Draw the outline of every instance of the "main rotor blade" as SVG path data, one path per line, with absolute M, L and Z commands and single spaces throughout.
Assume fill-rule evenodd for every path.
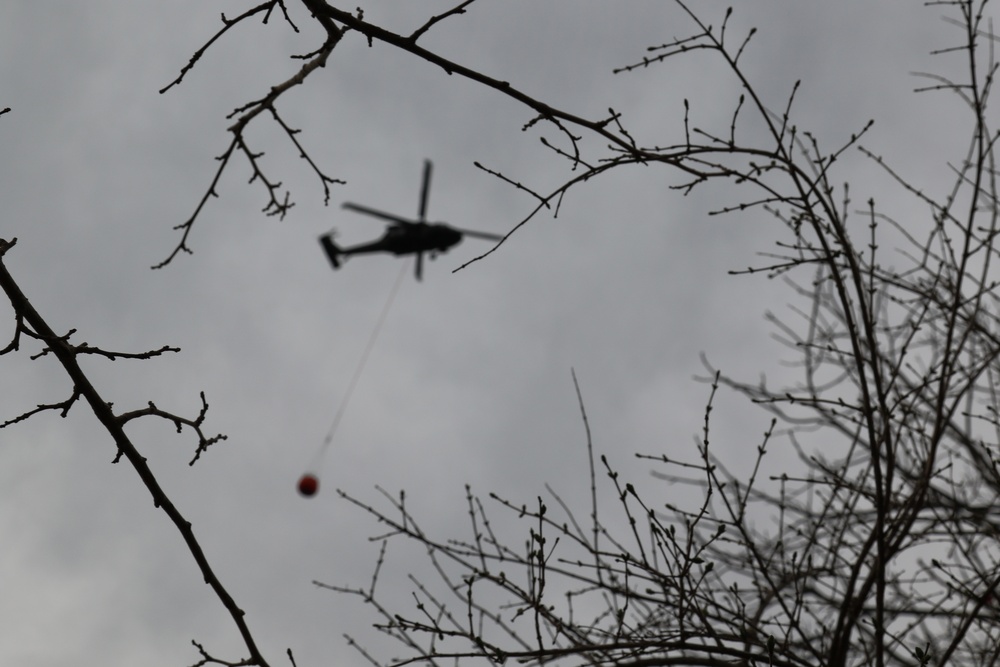
M 426 212 L 428 200 L 430 183 L 431 177 L 432 165 L 430 160 L 425 160 L 424 167 L 422 187 L 419 210 L 419 222 L 426 222 Z
M 414 221 L 405 219 L 398 216 L 348 202 L 342 205 L 343 208 L 404 225 L 412 225 L 416 224 Z
M 455 229 L 466 236 L 492 241 L 502 241 L 505 237 L 502 235 L 468 230 L 457 228 Z

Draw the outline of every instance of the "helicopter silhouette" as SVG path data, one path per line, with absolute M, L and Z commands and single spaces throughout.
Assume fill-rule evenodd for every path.
M 387 252 L 398 256 L 416 254 L 415 273 L 417 280 L 422 280 L 423 253 L 430 253 L 432 259 L 456 245 L 466 236 L 500 242 L 504 237 L 500 235 L 455 228 L 442 222 L 430 223 L 426 222 L 426 212 L 432 168 L 431 160 L 425 160 L 418 219 L 412 220 L 349 202 L 343 203 L 343 208 L 391 222 L 382 238 L 372 242 L 345 248 L 339 246 L 333 241 L 334 231 L 321 236 L 319 240 L 334 269 L 340 268 L 342 259 L 351 255 L 380 252 Z

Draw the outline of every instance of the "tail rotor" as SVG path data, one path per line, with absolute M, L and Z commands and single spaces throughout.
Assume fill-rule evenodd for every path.
M 334 269 L 340 268 L 341 262 L 340 260 L 343 253 L 339 246 L 337 246 L 333 239 L 334 234 L 332 232 L 321 236 L 320 235 L 319 240 L 328 258 Z

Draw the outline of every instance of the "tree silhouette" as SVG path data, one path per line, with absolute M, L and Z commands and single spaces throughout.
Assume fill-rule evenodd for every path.
M 801 372 L 797 383 L 779 388 L 725 376 L 705 361 L 709 390 L 700 442 L 685 461 L 654 452 L 639 455 L 665 483 L 693 488 L 688 506 L 662 502 L 656 488 L 639 491 L 594 450 L 581 389 L 577 386 L 590 466 L 591 506 L 576 510 L 551 490 L 529 503 L 467 490 L 469 533 L 460 540 L 429 535 L 406 507 L 405 496 L 386 493 L 380 505 L 341 494 L 386 527 L 372 579 L 364 584 L 318 584 L 358 598 L 375 611 L 377 627 L 405 652 L 391 659 L 350 639 L 373 665 L 436 664 L 445 659 L 632 666 L 673 665 L 995 665 L 1000 659 L 997 495 L 1000 491 L 997 303 L 995 271 L 998 206 L 995 157 L 996 133 L 987 110 L 996 68 L 986 0 L 930 3 L 947 13 L 953 43 L 938 54 L 964 58 L 963 79 L 925 73 L 922 94 L 954 93 L 970 141 L 943 196 L 918 186 L 861 144 L 871 122 L 833 148 L 826 147 L 795 121 L 795 90 L 786 100 L 764 100 L 740 63 L 756 32 L 732 35 L 729 10 L 714 24 L 676 0 L 690 20 L 691 33 L 649 48 L 641 59 L 617 71 L 626 76 L 703 51 L 720 60 L 737 79 L 741 92 L 725 127 L 702 128 L 685 114 L 682 141 L 664 146 L 634 135 L 620 110 L 592 119 L 561 109 L 423 47 L 420 39 L 471 9 L 475 0 L 466 0 L 402 36 L 321 0 L 301 1 L 326 35 L 293 75 L 232 112 L 231 141 L 192 216 L 178 226 L 180 241 L 156 269 L 191 251 L 189 236 L 234 155 L 242 155 L 268 198 L 264 213 L 284 217 L 295 203 L 244 134 L 247 126 L 267 111 L 313 170 L 328 201 L 334 180 L 309 156 L 307 140 L 278 113 L 281 96 L 322 68 L 350 32 L 393 47 L 513 99 L 535 114 L 525 129 L 545 128 L 557 138 L 541 140 L 570 170 L 560 186 L 545 193 L 480 166 L 534 200 L 534 210 L 508 233 L 508 237 L 543 211 L 556 210 L 570 188 L 626 164 L 665 168 L 685 175 L 679 195 L 717 180 L 743 197 L 716 214 L 763 209 L 777 222 L 774 253 L 742 272 L 748 279 L 782 277 L 799 303 L 791 319 L 770 318 Z M 208 402 L 196 417 L 183 417 L 156 407 L 118 413 L 79 368 L 80 355 L 145 359 L 176 348 L 126 354 L 70 342 L 71 334 L 57 334 L 32 306 L 2 262 L 15 240 L 0 241 L 0 283 L 16 313 L 13 337 L 0 354 L 19 353 L 25 341 L 59 362 L 71 380 L 70 397 L 8 417 L 2 428 L 53 410 L 64 415 L 81 399 L 88 404 L 174 525 L 239 631 L 248 653 L 236 661 L 218 657 L 197 643 L 201 664 L 267 665 L 238 605 L 209 564 L 188 522 L 171 502 L 122 426 L 138 417 L 160 417 L 194 432 L 198 442 L 192 463 L 220 437 L 203 432 Z M 757 463 L 751 471 L 731 471 L 712 449 L 713 401 L 722 385 L 740 391 L 771 414 L 770 426 L 754 439 Z M 900 221 L 872 199 L 857 211 L 836 169 L 847 151 L 861 151 L 927 209 L 927 219 Z M 399 539 L 423 546 L 437 580 L 412 577 L 413 605 L 401 609 L 381 596 L 382 562 L 390 543 Z M 269 0 L 231 19 L 193 55 L 167 92 L 221 39 L 253 18 L 281 20 L 298 30 L 283 0 Z M 526 523 L 524 537 L 511 542 L 493 528 L 504 514 Z M 768 454 L 778 448 L 788 452 L 780 472 L 767 472 Z M 613 493 L 612 509 L 604 501 L 605 484 Z

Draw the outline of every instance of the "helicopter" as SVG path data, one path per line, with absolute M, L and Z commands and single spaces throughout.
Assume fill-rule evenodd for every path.
M 442 222 L 430 223 L 426 222 L 426 212 L 432 168 L 431 160 L 425 160 L 423 174 L 418 219 L 412 220 L 349 202 L 343 203 L 343 208 L 390 222 L 383 237 L 369 243 L 344 248 L 337 245 L 332 231 L 319 237 L 319 241 L 334 269 L 340 268 L 342 259 L 350 255 L 380 252 L 387 252 L 398 256 L 416 253 L 415 274 L 418 281 L 422 279 L 423 254 L 430 253 L 432 259 L 456 245 L 466 236 L 500 242 L 504 237 L 500 235 L 456 228 Z

